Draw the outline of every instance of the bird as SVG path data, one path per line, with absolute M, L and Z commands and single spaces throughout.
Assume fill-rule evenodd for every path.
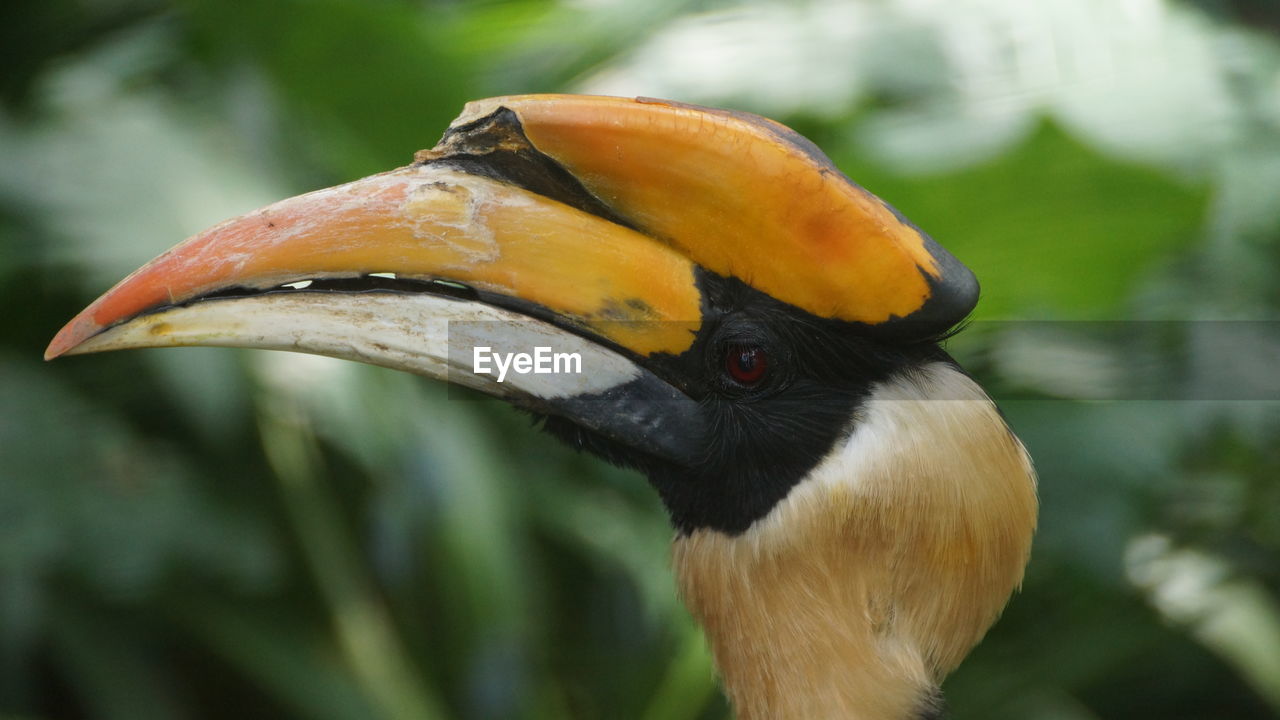
M 51 341 L 45 358 L 128 348 L 192 345 L 251 347 L 321 354 L 404 370 L 484 392 L 534 415 L 548 434 L 574 448 L 641 473 L 661 498 L 674 528 L 671 561 L 680 597 L 705 634 L 724 691 L 740 720 L 790 719 L 925 720 L 945 713 L 941 683 L 988 631 L 1022 581 L 1037 520 L 1036 478 L 1031 458 L 990 398 L 942 347 L 978 304 L 979 284 L 967 267 L 893 207 L 846 177 L 816 145 L 784 125 L 753 114 L 665 100 L 560 94 L 507 96 L 469 102 L 432 149 L 418 151 L 407 166 L 281 201 L 198 233 L 134 272 L 72 319 Z M 566 367 L 539 372 L 563 357 Z

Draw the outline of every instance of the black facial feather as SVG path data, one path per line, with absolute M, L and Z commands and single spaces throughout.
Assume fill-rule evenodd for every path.
M 685 533 L 704 527 L 736 535 L 767 514 L 850 430 L 850 424 L 875 384 L 929 361 L 951 361 L 932 338 L 903 345 L 880 339 L 856 324 L 819 318 L 769 297 L 740 281 L 700 270 L 698 284 L 703 296 L 704 321 L 692 347 L 681 355 L 650 358 L 644 362 L 653 372 L 697 399 L 708 429 L 703 455 L 684 468 L 645 455 L 557 417 L 546 417 L 545 430 L 574 447 L 596 454 L 611 462 L 641 470 L 660 493 L 678 531 Z M 768 372 L 758 385 L 744 388 L 725 371 L 725 352 L 745 346 L 760 348 L 768 358 Z

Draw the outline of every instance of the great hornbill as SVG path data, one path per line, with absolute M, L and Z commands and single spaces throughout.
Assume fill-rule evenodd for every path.
M 410 166 L 279 202 L 199 233 L 132 274 L 65 325 L 45 357 L 134 347 L 188 345 L 242 346 L 311 352 L 393 367 L 481 389 L 545 418 L 544 429 L 569 445 L 641 471 L 658 491 L 675 528 L 673 561 L 683 599 L 704 630 L 739 718 L 923 718 L 939 712 L 939 684 L 981 638 L 1022 578 L 1036 519 L 1035 481 L 1029 457 L 988 397 L 939 345 L 976 304 L 978 285 L 968 269 L 895 210 L 848 179 L 812 143 L 780 124 L 753 115 L 656 100 L 549 95 L 501 97 L 470 103 L 433 149 L 419 152 Z M 511 352 L 536 346 L 580 354 L 581 374 L 508 373 L 503 382 L 473 367 L 475 347 Z

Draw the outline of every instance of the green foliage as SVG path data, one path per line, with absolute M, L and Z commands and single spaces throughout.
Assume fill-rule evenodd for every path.
M 507 407 L 382 370 L 302 356 L 197 349 L 39 361 L 55 329 L 116 279 L 189 233 L 287 195 L 400 165 L 433 142 L 466 100 L 508 92 L 591 91 L 660 96 L 766 112 L 814 137 L 849 175 L 893 203 L 976 270 L 985 288 L 976 324 L 950 347 L 993 390 L 1038 463 L 1044 512 L 1024 591 L 946 688 L 956 718 L 1263 718 L 1280 716 L 1280 413 L 1274 379 L 1280 332 L 1268 321 L 1225 344 L 1214 320 L 1274 320 L 1280 310 L 1280 49 L 1263 2 L 845 2 L 785 3 L 453 2 L 62 0 L 4 4 L 0 114 L 0 302 L 9 309 L 0 349 L 0 716 L 30 718 L 639 718 L 665 720 L 729 718 L 700 635 L 677 601 L 667 564 L 668 521 L 641 478 L 559 448 Z M 1098 329 L 1057 320 L 1122 322 Z
M 947 234 L 936 237 L 976 272 L 985 290 L 974 319 L 1113 319 L 1143 273 L 1159 258 L 1171 256 L 1192 242 L 1204 218 L 1205 194 L 1158 172 L 1099 154 L 1046 123 L 1015 147 L 980 166 L 922 176 L 899 174 L 861 159 L 855 151 L 838 154 L 838 163 L 851 177 L 885 197 L 906 199 L 899 209 L 922 228 L 946 228 Z

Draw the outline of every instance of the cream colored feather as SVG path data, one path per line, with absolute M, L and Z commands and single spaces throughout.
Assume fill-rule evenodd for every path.
M 675 540 L 674 562 L 683 599 L 706 631 L 728 694 L 740 720 L 906 720 L 925 707 L 941 680 L 960 663 L 993 623 L 1022 578 L 1036 522 L 1035 478 L 1029 457 L 985 393 L 972 380 L 950 366 L 938 362 L 879 386 L 851 424 L 851 434 L 767 516 L 737 537 L 703 529 Z

